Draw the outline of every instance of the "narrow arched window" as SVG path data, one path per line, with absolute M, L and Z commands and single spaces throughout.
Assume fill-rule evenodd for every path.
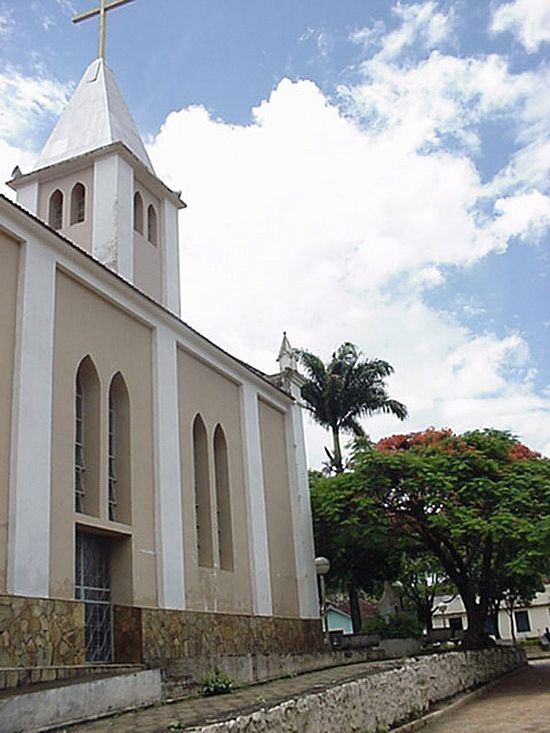
M 220 568 L 226 570 L 233 570 L 233 548 L 231 514 L 231 504 L 227 442 L 222 427 L 217 425 L 214 435 L 214 457 L 218 536 L 218 547 Z
M 209 475 L 208 458 L 208 449 L 206 429 L 201 417 L 197 414 L 193 426 L 194 487 L 196 518 L 196 530 L 198 561 L 199 566 L 213 567 L 213 550 Z
M 77 512 L 99 516 L 99 464 L 100 396 L 99 381 L 95 367 L 90 357 L 85 357 L 80 363 L 75 380 L 75 412 L 74 441 L 74 505 Z
M 48 222 L 51 227 L 56 230 L 60 230 L 63 225 L 63 194 L 58 188 L 51 196 L 49 200 Z
M 109 391 L 108 416 L 108 520 L 131 523 L 130 503 L 130 409 L 128 391 L 124 379 L 119 372 L 112 379 Z
M 71 194 L 70 224 L 73 225 L 79 223 L 84 222 L 85 218 L 86 198 L 86 191 L 84 185 L 81 183 L 77 183 L 73 188 Z
M 143 201 L 140 193 L 137 190 L 134 196 L 134 230 L 143 235 Z
M 158 241 L 158 237 L 157 216 L 156 211 L 153 205 L 149 205 L 147 212 L 147 235 L 148 241 L 157 246 Z

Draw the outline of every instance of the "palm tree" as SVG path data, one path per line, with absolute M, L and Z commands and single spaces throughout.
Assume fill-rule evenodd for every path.
M 402 420 L 408 415 L 406 406 L 388 396 L 384 380 L 393 372 L 393 368 L 388 362 L 377 359 L 364 359 L 354 344 L 345 341 L 332 356 L 330 361 L 325 365 L 318 356 L 304 350 L 297 351 L 306 374 L 306 380 L 301 389 L 301 394 L 305 408 L 311 412 L 315 421 L 332 432 L 333 451 L 325 450 L 329 458 L 331 469 L 338 474 L 344 470 L 340 437 L 340 432 L 348 432 L 360 437 L 365 435 L 360 419 L 378 413 L 390 413 Z

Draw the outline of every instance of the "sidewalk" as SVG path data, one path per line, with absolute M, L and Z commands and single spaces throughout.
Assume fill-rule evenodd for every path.
M 504 679 L 478 698 L 458 709 L 442 715 L 439 720 L 421 729 L 423 733 L 550 733 L 550 660 L 530 661 L 528 667 L 510 677 Z
M 399 660 L 359 663 L 305 674 L 255 685 L 238 690 L 231 694 L 207 698 L 195 697 L 172 703 L 168 703 L 138 711 L 134 711 L 67 728 L 67 733 L 166 733 L 168 725 L 174 721 L 178 721 L 182 729 L 207 723 L 235 717 L 240 714 L 253 712 L 259 708 L 267 705 L 271 706 L 292 698 L 298 697 L 310 692 L 317 692 L 340 683 L 360 678 L 400 666 Z

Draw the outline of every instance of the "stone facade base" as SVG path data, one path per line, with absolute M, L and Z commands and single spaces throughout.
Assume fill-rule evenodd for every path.
M 81 602 L 0 595 L 0 667 L 35 667 L 77 665 L 84 664 L 84 608 Z
M 323 644 L 321 626 L 319 620 L 310 620 L 239 615 L 114 606 L 115 660 L 119 663 L 143 663 L 149 665 L 163 664 L 168 660 L 195 657 L 211 658 L 229 655 L 309 653 L 321 650 Z
M 136 607 L 114 606 L 113 613 L 114 641 L 114 662 L 121 664 L 134 664 L 159 665 L 169 660 L 195 657 L 214 658 L 231 655 L 236 656 L 275 654 L 279 655 L 313 653 L 322 649 L 322 634 L 319 620 L 309 620 L 140 608 Z M 84 605 L 78 601 L 59 600 L 0 595 L 0 668 L 34 668 L 76 666 L 85 664 Z

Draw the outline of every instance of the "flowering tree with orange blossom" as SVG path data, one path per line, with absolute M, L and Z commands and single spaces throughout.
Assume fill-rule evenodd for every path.
M 524 446 L 510 433 L 494 430 L 479 430 L 456 435 L 449 430 L 430 429 L 422 432 L 391 436 L 374 445 L 358 442 L 354 453 L 353 468 L 357 481 L 367 495 L 374 496 L 398 532 L 434 555 L 462 597 L 468 618 L 468 627 L 464 639 L 464 648 L 481 648 L 491 643 L 484 629 L 487 617 L 498 601 L 507 595 L 514 594 L 526 602 L 533 598 L 550 566 L 550 460 Z

